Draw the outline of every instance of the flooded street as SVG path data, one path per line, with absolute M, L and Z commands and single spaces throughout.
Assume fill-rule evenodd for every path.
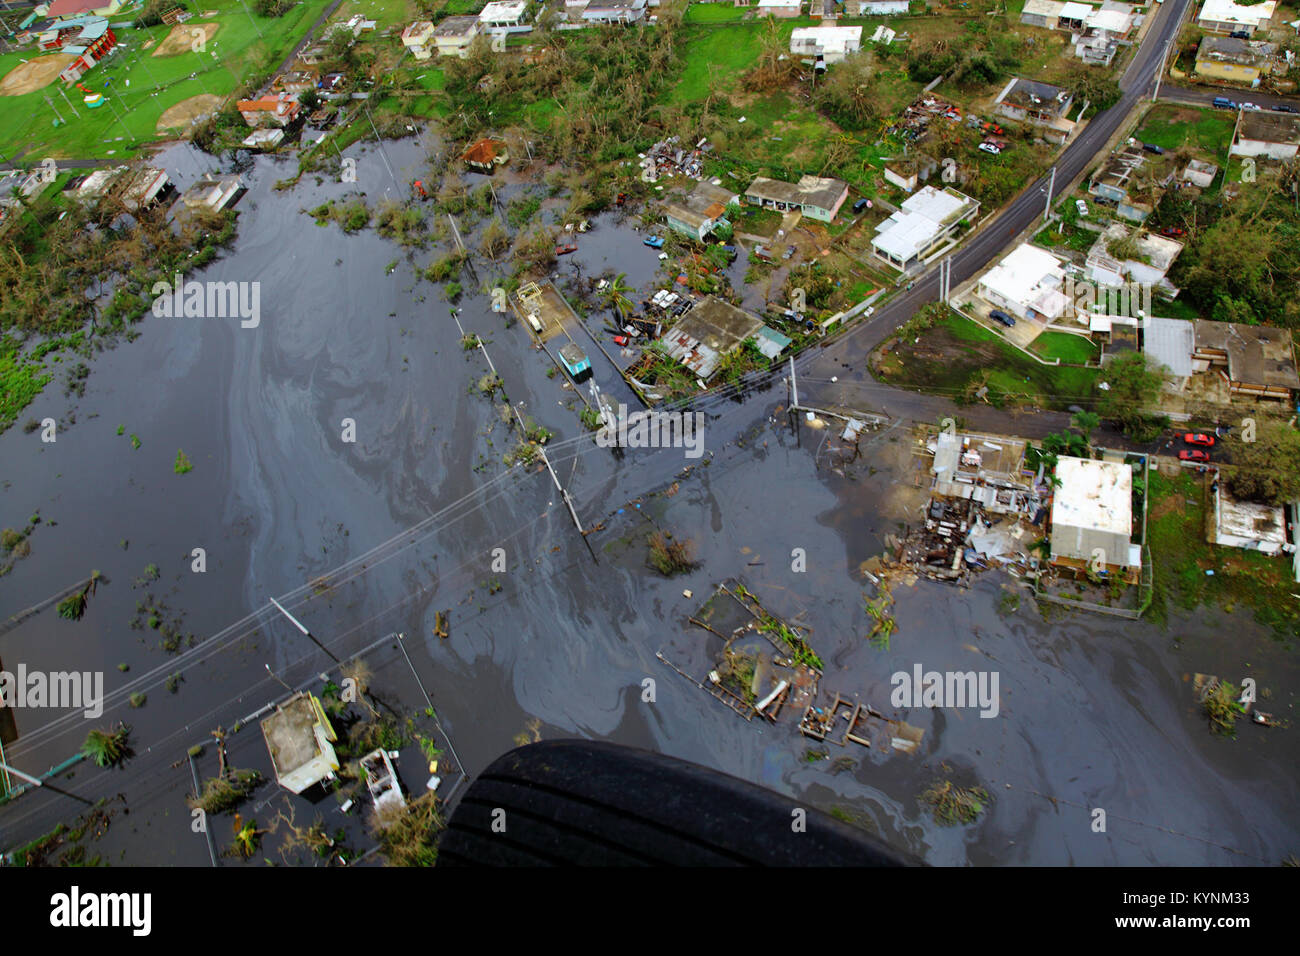
M 276 597 L 341 659 L 398 631 L 468 774 L 476 774 L 524 735 L 594 737 L 662 751 L 755 781 L 825 810 L 835 809 L 931 864 L 1272 865 L 1300 848 L 1300 749 L 1295 730 L 1266 730 L 1241 722 L 1236 741 L 1211 736 L 1191 694 L 1192 672 L 1254 678 L 1273 695 L 1267 709 L 1292 720 L 1300 673 L 1294 653 L 1243 614 L 1171 612 L 1170 629 L 1050 609 L 1046 619 L 1026 594 L 1015 612 L 1003 608 L 1005 577 L 989 571 L 969 591 L 924 580 L 894 589 L 896 628 L 888 651 L 872 647 L 861 566 L 907 516 L 905 432 L 878 432 L 855 469 L 833 471 L 814 428 L 791 432 L 781 385 L 731 400 L 708 400 L 703 459 L 687 459 L 680 450 L 601 450 L 577 418 L 582 403 L 524 332 L 466 284 L 459 320 L 483 340 L 513 405 L 552 432 L 547 455 L 590 533 L 590 554 L 542 463 L 507 469 L 501 459 L 515 444 L 498 405 L 474 386 L 488 370 L 480 352 L 465 349 L 441 287 L 416 275 L 449 247 L 409 251 L 373 233 L 318 226 L 303 211 L 359 188 L 372 204 L 428 173 L 423 145 L 413 139 L 347 151 L 359 161 L 356 185 L 307 176 L 292 190 L 273 189 L 294 167 L 261 157 L 246 174 L 236 245 L 201 274 L 204 280 L 261 282 L 261 324 L 241 329 L 237 319 L 142 319 L 139 338 L 97 356 L 83 397 L 64 396 L 59 375 L 22 417 L 60 421 L 55 444 L 15 426 L 1 437 L 3 525 L 20 528 L 39 511 L 30 551 L 0 583 L 0 619 L 16 615 L 99 569 L 104 576 L 81 622 L 60 619 L 50 605 L 0 634 L 3 665 L 103 671 L 108 696 L 103 717 L 24 711 L 8 760 L 33 773 L 73 756 L 90 728 L 126 720 L 137 755 L 122 771 L 78 767 L 63 788 L 90 800 L 122 792 L 129 810 L 100 843 L 107 862 L 209 864 L 205 841 L 189 828 L 187 748 L 309 679 L 330 661 L 267 604 Z M 810 743 L 789 723 L 745 722 L 656 660 L 656 651 L 702 672 L 708 635 L 687 620 L 717 583 L 737 577 L 774 613 L 812 627 L 809 641 L 826 663 L 823 689 L 859 698 L 926 731 L 917 754 L 830 746 L 853 767 L 805 759 Z M 643 295 L 654 291 L 660 263 L 631 218 L 608 213 L 556 267 L 560 278 L 620 273 Z M 924 669 L 997 671 L 1000 712 L 892 707 L 890 676 Z M 917 795 L 941 776 L 986 788 L 994 802 L 973 827 L 939 828 Z M 3 844 L 31 839 L 81 810 L 74 799 L 42 791 L 0 810 Z M 646 535 L 657 527 L 692 540 L 698 568 L 668 580 L 647 565 Z M 376 679 L 411 675 L 399 654 L 387 652 Z M 623 388 L 609 364 L 592 354 L 601 388 Z M 450 638 L 434 637 L 434 613 L 449 609 Z M 192 160 L 168 155 L 182 189 Z M 187 475 L 172 472 L 179 448 L 195 466 Z M 612 350 L 600 315 L 586 324 Z M 655 680 L 655 702 L 642 701 L 644 679 Z M 794 548 L 806 554 L 806 571 L 791 568 Z M 1105 810 L 1106 832 L 1094 832 L 1095 809 Z M 499 184 L 502 202 L 523 187 Z

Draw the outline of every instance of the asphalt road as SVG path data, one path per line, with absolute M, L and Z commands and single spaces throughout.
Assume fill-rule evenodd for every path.
M 1204 107 L 1211 106 L 1214 98 L 1223 96 L 1239 104 L 1246 102 L 1254 103 L 1267 111 L 1278 105 L 1285 104 L 1293 106 L 1300 111 L 1300 97 L 1285 97 L 1258 90 L 1223 88 L 1185 87 L 1163 83 L 1160 88 L 1158 99 L 1163 102 L 1171 102 Z

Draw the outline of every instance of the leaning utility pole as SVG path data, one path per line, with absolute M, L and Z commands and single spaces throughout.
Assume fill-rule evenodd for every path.
M 1050 177 L 1048 186 L 1046 190 L 1045 206 L 1043 216 L 1044 223 L 1048 221 L 1050 214 L 1051 207 L 1054 189 L 1054 184 L 1056 173 L 1056 168 L 1054 165 L 1050 171 Z
M 1161 58 L 1160 65 L 1155 78 L 1155 84 L 1152 97 L 1152 103 L 1156 102 L 1164 71 L 1165 71 L 1167 58 L 1173 41 L 1172 39 L 1166 42 L 1164 51 Z
M 271 596 L 270 602 L 292 623 L 306 636 L 331 658 L 337 665 L 343 663 L 326 647 L 300 622 Z

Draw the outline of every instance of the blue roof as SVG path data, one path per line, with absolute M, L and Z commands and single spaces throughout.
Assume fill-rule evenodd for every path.
M 103 19 L 99 19 L 98 21 L 90 23 L 84 27 L 77 39 L 92 41 L 98 39 L 106 34 L 109 26 L 107 20 Z

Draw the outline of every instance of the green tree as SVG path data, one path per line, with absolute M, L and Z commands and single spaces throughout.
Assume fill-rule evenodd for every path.
M 1100 426 L 1101 417 L 1093 412 L 1082 411 L 1074 414 L 1071 418 L 1071 427 L 1080 432 L 1085 442 L 1090 445 L 1091 434 Z
M 1100 416 L 1113 420 L 1125 434 L 1137 440 L 1150 440 L 1168 425 L 1167 416 L 1152 414 L 1149 410 L 1159 397 L 1165 380 L 1164 374 L 1156 367 L 1149 365 L 1146 356 L 1139 352 L 1129 352 L 1119 355 L 1106 366 L 1105 382 L 1109 387 L 1105 389 L 1099 407 Z
M 1235 497 L 1267 504 L 1280 505 L 1300 497 L 1300 431 L 1280 421 L 1265 420 L 1259 424 L 1255 442 L 1233 441 L 1230 448 L 1232 464 L 1223 467 L 1227 489 Z

